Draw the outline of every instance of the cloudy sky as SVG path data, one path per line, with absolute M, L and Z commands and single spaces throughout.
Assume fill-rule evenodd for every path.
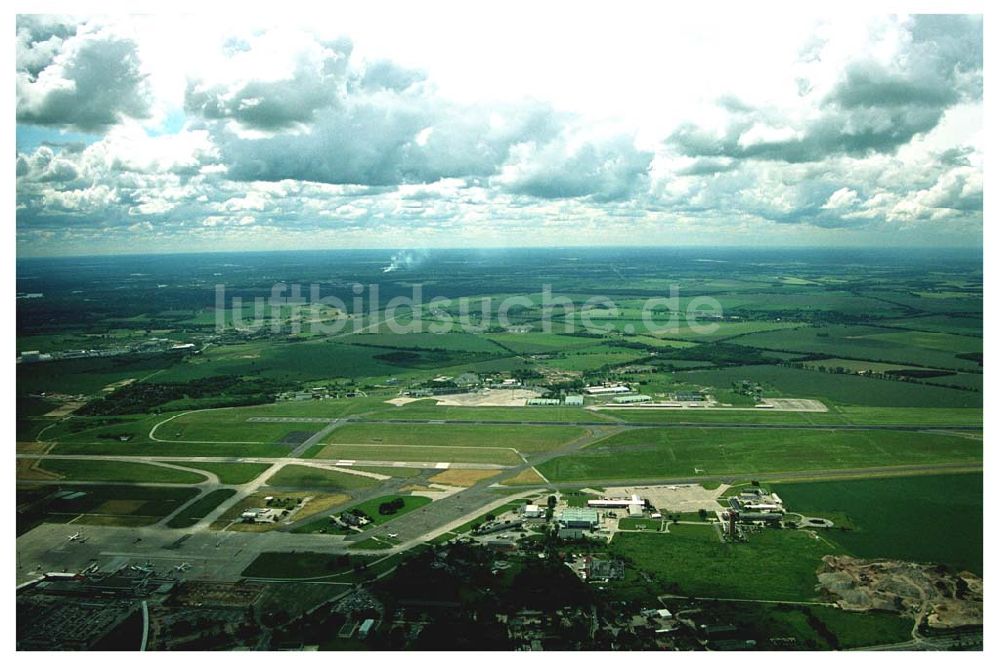
M 466 14 L 459 3 L 435 10 L 379 7 L 310 17 L 198 19 L 187 16 L 18 16 L 16 28 L 16 182 L 18 255 L 316 248 L 691 244 L 760 245 L 980 245 L 982 237 L 983 87 L 982 20 L 966 16 L 930 16 L 762 14 L 645 14 L 642 5 L 604 13 L 518 5 L 499 12 Z

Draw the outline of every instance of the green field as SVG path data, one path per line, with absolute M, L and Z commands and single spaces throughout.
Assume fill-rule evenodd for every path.
M 179 416 L 161 424 L 156 428 L 155 435 L 156 439 L 183 442 L 227 442 L 272 443 L 280 442 L 291 433 L 314 433 L 322 429 L 326 424 L 319 422 L 289 422 L 281 423 L 248 421 L 246 413 L 257 415 L 254 410 L 239 410 L 220 409 L 195 412 Z
M 711 607 L 711 617 L 717 622 L 734 624 L 749 636 L 757 640 L 759 647 L 768 648 L 775 647 L 770 641 L 774 637 L 793 638 L 795 643 L 782 649 L 807 650 L 837 650 L 902 643 L 910 641 L 913 622 L 911 618 L 890 612 L 854 612 L 818 605 L 762 604 L 749 602 L 714 603 Z
M 587 447 L 580 452 L 547 461 L 539 466 L 539 471 L 552 482 L 572 482 L 588 480 L 642 478 L 687 478 L 695 476 L 695 467 L 704 475 L 748 475 L 770 472 L 843 469 L 903 465 L 965 462 L 978 465 L 982 460 L 982 442 L 968 437 L 938 433 L 873 430 L 869 431 L 769 430 L 711 429 L 707 428 L 627 430 Z
M 864 558 L 894 558 L 912 561 L 942 563 L 958 569 L 966 569 L 983 575 L 983 476 L 979 474 L 956 474 L 952 475 L 902 477 L 821 482 L 772 484 L 791 510 L 813 516 L 829 516 L 836 521 L 836 514 L 845 514 L 854 528 L 848 532 L 834 529 L 823 532 L 825 538 L 835 542 L 853 555 Z
M 672 524 L 669 533 L 617 533 L 609 546 L 612 554 L 623 558 L 634 567 L 654 577 L 657 583 L 667 588 L 676 585 L 682 595 L 784 601 L 795 601 L 815 598 L 816 575 L 822 556 L 834 552 L 831 547 L 803 532 L 783 530 L 766 530 L 753 534 L 748 542 L 735 544 L 721 542 L 716 527 Z
M 237 492 L 233 489 L 218 489 L 207 494 L 190 505 L 173 517 L 167 522 L 167 526 L 173 528 L 184 528 L 192 526 Z
M 407 495 L 389 495 L 372 499 L 357 505 L 351 508 L 361 510 L 371 518 L 372 524 L 377 525 L 384 523 L 399 517 L 417 508 L 431 503 L 431 499 L 423 496 Z M 379 511 L 379 505 L 396 499 L 402 499 L 404 503 L 403 507 L 392 514 L 382 515 Z
M 338 339 L 341 343 L 354 345 L 406 349 L 440 350 L 477 353 L 492 355 L 503 355 L 509 353 L 494 343 L 486 336 L 463 332 L 433 333 L 395 333 L 387 330 L 382 332 L 350 334 Z
M 369 477 L 336 470 L 315 468 L 302 465 L 288 464 L 268 479 L 267 485 L 275 487 L 300 488 L 321 488 L 325 490 L 342 490 L 369 487 L 379 484 L 378 480 Z
M 119 482 L 184 484 L 197 484 L 206 480 L 206 476 L 196 473 L 152 464 L 99 460 L 44 459 L 39 465 L 42 470 L 58 474 L 67 481 L 94 481 L 114 483 Z
M 296 579 L 301 578 L 339 576 L 353 572 L 355 566 L 370 564 L 375 558 L 364 556 L 351 556 L 306 552 L 287 553 L 283 552 L 263 552 L 242 572 L 242 576 L 251 577 Z
M 814 398 L 827 403 L 880 407 L 982 408 L 982 394 L 916 383 L 845 374 L 837 374 L 779 366 L 758 365 L 732 368 L 678 372 L 676 378 L 689 384 L 708 387 L 729 388 L 734 381 L 751 380 L 763 385 L 766 397 Z
M 473 407 L 437 406 L 432 398 L 428 398 L 401 406 L 395 406 L 384 403 L 364 416 L 371 418 L 385 418 L 415 420 L 478 420 L 530 422 L 545 421 L 554 422 L 593 421 L 613 421 L 612 417 L 598 412 L 586 411 L 578 407 L 540 406 L 510 407 Z
M 662 529 L 664 521 L 659 519 L 655 520 L 646 518 L 623 518 L 618 521 L 618 528 L 621 530 L 639 530 L 655 532 Z
M 515 465 L 524 462 L 516 452 L 507 449 L 493 448 L 445 446 L 437 447 L 425 446 L 349 445 L 326 445 L 313 457 L 322 459 L 391 461 L 410 462 L 431 462 L 435 463 L 448 462 L 477 463 L 507 465 Z
M 185 467 L 193 468 L 206 471 L 217 475 L 221 484 L 237 485 L 247 483 L 256 478 L 272 466 L 265 463 L 217 463 L 195 462 L 185 462 L 179 464 Z
M 976 370 L 980 367 L 976 362 L 957 358 L 956 354 L 982 351 L 982 340 L 974 337 L 941 333 L 931 333 L 916 331 L 896 331 L 867 326 L 821 326 L 751 334 L 740 338 L 738 344 L 781 351 L 820 353 L 834 356 L 885 362 L 893 362 L 931 367 Z
M 248 444 L 202 443 L 196 444 L 181 442 L 137 442 L 95 441 L 93 442 L 68 442 L 56 444 L 51 452 L 59 454 L 86 455 L 143 456 L 190 457 L 240 457 L 281 458 L 287 455 L 291 450 L 288 446 L 275 444 Z
M 642 409 L 617 409 L 605 412 L 626 423 L 682 423 L 701 424 L 709 428 L 713 423 L 742 424 L 861 425 L 892 425 L 983 426 L 983 410 L 979 408 L 962 408 L 874 407 L 850 405 L 833 405 L 826 413 L 790 412 L 765 410 L 699 409 L 672 410 Z
M 63 523 L 102 524 L 133 526 L 153 524 L 175 511 L 196 496 L 198 492 L 196 488 L 181 486 L 170 487 L 164 486 L 160 487 L 133 485 L 77 485 L 68 484 L 60 486 L 60 490 L 82 492 L 82 496 L 71 499 L 52 499 L 37 507 L 28 514 L 18 516 L 17 531 L 19 535 L 39 522 Z
M 397 447 L 413 446 L 514 448 L 522 452 L 539 452 L 552 450 L 582 436 L 585 432 L 582 428 L 566 426 L 553 426 L 537 427 L 527 426 L 443 425 L 421 424 L 406 425 L 386 424 L 349 424 L 335 429 L 327 439 L 326 444 L 374 444 Z

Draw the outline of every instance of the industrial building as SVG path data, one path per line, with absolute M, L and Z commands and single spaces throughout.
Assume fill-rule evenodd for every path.
M 567 406 L 583 406 L 584 400 L 582 395 L 567 395 L 564 399 L 564 404 Z
M 524 507 L 522 513 L 525 518 L 538 518 L 543 517 L 545 513 L 544 509 L 538 505 L 533 504 L 529 504 Z
M 614 397 L 613 402 L 620 404 L 628 404 L 650 402 L 652 401 L 652 396 L 641 394 L 635 394 L 633 395 L 626 395 Z
M 599 523 L 599 518 L 596 510 L 587 508 L 583 508 L 569 507 L 561 512 L 558 518 L 559 524 L 563 527 L 573 529 L 593 529 L 597 527 Z
M 526 404 L 530 406 L 557 406 L 561 404 L 560 400 L 557 398 L 531 398 L 526 401 Z
M 611 386 L 589 386 L 584 388 L 584 392 L 591 395 L 603 395 L 629 393 L 632 391 L 629 387 L 622 385 L 613 385 Z
M 483 535 L 492 533 L 521 527 L 523 521 L 519 519 L 511 519 L 513 520 L 491 521 L 483 524 L 474 530 L 474 533 L 478 535 Z
M 361 639 L 365 639 L 369 634 L 375 623 L 373 619 L 369 618 L 364 620 L 359 627 L 357 635 Z
M 777 494 L 768 492 L 760 488 L 755 487 L 744 491 L 738 495 L 730 498 L 729 502 L 731 508 L 740 511 L 785 513 L 783 501 Z
M 636 494 L 634 494 L 627 498 L 604 498 L 587 501 L 588 507 L 599 509 L 627 509 L 629 516 L 642 516 L 645 506 L 645 500 Z

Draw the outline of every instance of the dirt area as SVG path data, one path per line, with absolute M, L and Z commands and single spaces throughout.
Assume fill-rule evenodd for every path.
M 111 383 L 102 388 L 102 392 L 109 393 L 128 385 L 136 381 L 136 378 L 127 378 L 117 382 Z
M 762 401 L 763 404 L 772 405 L 773 410 L 780 411 L 813 412 L 827 412 L 828 410 L 825 404 L 817 400 L 807 399 L 797 399 L 787 398 L 783 399 L 775 398 L 769 398 Z
M 907 612 L 915 617 L 925 615 L 929 626 L 935 630 L 983 624 L 983 579 L 969 572 L 950 574 L 943 567 L 891 560 L 863 560 L 845 556 L 828 555 L 823 558 L 824 565 L 818 575 L 820 587 L 835 598 L 838 605 L 846 610 L 865 611 L 875 609 Z
M 37 468 L 38 460 L 26 459 L 17 459 L 16 464 L 16 478 L 19 480 L 56 480 L 62 477 L 58 474 Z
M 83 401 L 69 401 L 63 403 L 54 409 L 43 415 L 46 417 L 50 417 L 61 418 L 70 415 L 85 404 L 87 404 Z
M 447 497 L 463 490 L 464 486 L 454 485 L 446 485 L 438 483 L 431 483 L 425 486 L 415 485 L 404 486 L 401 490 L 411 492 L 411 495 L 425 497 L 434 500 L 438 500 Z
M 414 402 L 421 400 L 426 400 L 431 398 L 419 398 L 400 396 L 402 397 L 398 397 L 384 401 L 395 406 L 402 406 Z
M 545 484 L 546 482 L 536 470 L 532 467 L 524 470 L 515 476 L 510 478 L 503 482 L 503 485 L 532 485 Z
M 783 399 L 773 398 L 763 400 L 762 404 L 768 406 L 740 407 L 725 406 L 712 400 L 689 402 L 672 401 L 668 402 L 650 402 L 630 404 L 615 404 L 611 403 L 587 406 L 587 410 L 608 410 L 631 409 L 654 410 L 686 410 L 745 411 L 811 412 L 828 412 L 825 404 L 817 400 L 807 399 Z
M 608 497 L 625 497 L 635 494 L 647 500 L 660 511 L 673 513 L 696 512 L 702 509 L 713 513 L 721 508 L 717 500 L 730 487 L 724 484 L 712 490 L 708 490 L 697 484 L 678 485 L 611 487 L 606 488 L 604 495 Z
M 459 486 L 466 487 L 474 485 L 480 481 L 499 475 L 499 471 L 487 470 L 478 470 L 450 469 L 437 474 L 429 478 L 429 482 L 455 486 Z
M 436 399 L 438 406 L 464 406 L 477 407 L 481 406 L 512 407 L 518 407 L 525 406 L 527 400 L 540 396 L 541 392 L 531 389 L 483 389 L 482 391 L 441 396 Z
M 264 589 L 262 585 L 243 581 L 236 583 L 210 582 L 203 581 L 186 581 L 181 585 L 172 601 L 180 605 L 197 606 L 207 605 L 212 606 L 232 606 L 245 607 L 254 603 L 261 595 Z
M 16 442 L 16 453 L 25 454 L 45 453 L 46 451 L 54 445 L 49 442 Z

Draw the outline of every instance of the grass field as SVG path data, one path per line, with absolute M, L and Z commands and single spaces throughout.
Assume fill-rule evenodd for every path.
M 441 350 L 478 353 L 492 355 L 502 355 L 510 353 L 494 343 L 486 336 L 463 332 L 436 333 L 395 333 L 387 330 L 382 332 L 351 334 L 338 339 L 340 343 L 353 345 L 409 349 Z
M 393 461 L 410 462 L 448 462 L 481 463 L 507 465 L 515 465 L 524 461 L 515 452 L 507 449 L 495 448 L 444 446 L 439 447 L 375 445 L 349 445 L 339 444 L 325 446 L 314 457 L 320 459 Z
M 235 444 L 213 443 L 196 444 L 180 442 L 149 443 L 145 442 L 94 441 L 96 442 L 60 442 L 53 447 L 52 453 L 79 455 L 152 456 L 189 457 L 243 457 L 282 458 L 290 452 L 290 447 L 277 444 Z
M 653 410 L 633 409 L 605 412 L 626 423 L 683 423 L 702 424 L 708 427 L 714 423 L 750 424 L 855 425 L 890 425 L 983 426 L 983 412 L 981 408 L 887 407 L 874 407 L 850 405 L 833 405 L 826 413 L 808 413 L 761 410 L 750 411 L 717 409 L 701 410 L 692 409 L 680 410 Z
M 256 478 L 271 466 L 265 463 L 212 463 L 198 462 L 194 463 L 184 462 L 177 464 L 187 467 L 203 470 L 217 475 L 220 483 L 237 485 L 247 483 Z
M 183 486 L 169 487 L 158 487 L 131 485 L 68 485 L 60 486 L 60 490 L 77 491 L 84 495 L 70 499 L 54 499 L 46 503 L 40 511 L 29 516 L 18 516 L 17 530 L 19 534 L 36 522 L 66 523 L 74 520 L 93 519 L 99 523 L 132 526 L 152 524 L 173 512 L 197 495 L 197 489 Z
M 974 464 L 982 462 L 982 442 L 968 437 L 938 433 L 919 433 L 895 431 L 825 431 L 803 430 L 781 431 L 693 428 L 689 429 L 647 429 L 626 431 L 592 445 L 577 453 L 547 461 L 539 466 L 539 472 L 555 483 L 605 479 L 648 478 L 686 478 L 694 476 L 696 468 L 706 475 L 749 475 L 766 472 L 855 468 L 882 466 L 963 462 Z
M 816 572 L 820 565 L 822 556 L 833 552 L 832 548 L 803 532 L 780 530 L 765 530 L 753 535 L 748 543 L 732 544 L 720 542 L 717 529 L 707 526 L 671 525 L 669 534 L 649 533 L 617 533 L 609 547 L 612 553 L 651 575 L 666 588 L 675 583 L 683 594 L 696 596 L 793 601 L 815 598 Z
M 369 565 L 375 558 L 364 556 L 352 556 L 304 552 L 297 553 L 275 552 L 263 552 L 242 572 L 242 576 L 269 578 L 298 578 L 332 576 L 353 572 L 355 566 Z
M 397 447 L 412 446 L 427 446 L 444 447 L 448 446 L 514 448 L 523 452 L 539 452 L 552 450 L 583 435 L 585 430 L 577 427 L 563 426 L 533 427 L 527 426 L 436 425 L 424 424 L 403 425 L 389 424 L 349 424 L 334 430 L 327 439 L 326 444 L 374 444 Z
M 218 489 L 207 494 L 171 518 L 167 523 L 167 527 L 178 528 L 184 528 L 192 526 L 227 499 L 231 497 L 237 492 L 233 489 Z
M 383 403 L 365 416 L 371 418 L 385 418 L 415 420 L 486 420 L 496 421 L 529 422 L 547 421 L 551 422 L 596 421 L 613 421 L 612 417 L 596 412 L 586 411 L 578 407 L 539 406 L 523 407 L 471 407 L 437 406 L 432 399 L 424 399 L 399 407 Z
M 206 480 L 205 476 L 197 473 L 149 464 L 116 461 L 88 460 L 44 459 L 39 465 L 40 469 L 57 474 L 67 481 L 129 482 L 183 484 L 197 484 Z
M 156 428 L 155 435 L 156 439 L 183 442 L 244 442 L 267 443 L 281 442 L 291 433 L 315 433 L 327 424 L 318 422 L 296 422 L 292 423 L 252 422 L 247 420 L 248 415 L 264 415 L 255 410 L 241 409 L 240 411 L 225 409 L 192 412 L 181 415 L 163 423 Z
M 638 530 L 656 532 L 662 529 L 664 521 L 659 519 L 655 520 L 646 518 L 621 518 L 618 523 L 619 530 Z
M 357 505 L 351 508 L 362 510 L 372 519 L 372 524 L 377 525 L 384 523 L 399 517 L 415 509 L 425 505 L 431 503 L 431 499 L 426 497 L 407 495 L 389 495 L 372 499 Z M 402 499 L 404 503 L 403 507 L 392 514 L 388 514 L 384 515 L 379 512 L 379 505 L 396 499 Z
M 895 331 L 867 326 L 821 326 L 751 334 L 739 338 L 739 344 L 782 351 L 821 353 L 837 357 L 857 358 L 875 361 L 892 362 L 932 367 L 976 370 L 980 367 L 976 362 L 957 358 L 957 353 L 982 352 L 982 339 L 945 333 L 931 333 L 919 331 Z
M 901 643 L 910 640 L 913 623 L 911 618 L 890 612 L 851 612 L 824 606 L 803 606 L 764 604 L 748 602 L 713 603 L 710 615 L 715 622 L 734 624 L 741 628 L 741 633 L 757 640 L 759 647 L 770 648 L 773 644 L 769 642 L 774 637 L 793 638 L 795 642 L 790 648 L 800 650 L 816 650 L 847 649 Z
M 351 489 L 369 487 L 379 484 L 378 480 L 368 477 L 331 469 L 320 469 L 302 465 L 288 464 L 268 479 L 267 485 L 275 487 L 339 489 Z
M 826 482 L 772 484 L 791 510 L 814 516 L 824 516 L 833 512 L 845 514 L 855 528 L 847 532 L 835 529 L 824 531 L 824 536 L 855 556 L 866 558 L 888 557 L 913 561 L 943 563 L 958 569 L 967 569 L 983 575 L 983 478 L 981 474 L 956 474 L 950 475 L 903 477 Z
M 765 388 L 765 396 L 778 397 L 813 398 L 828 403 L 877 407 L 979 408 L 983 405 L 982 394 L 922 384 L 845 374 L 836 374 L 780 366 L 759 365 L 709 370 L 695 370 L 675 373 L 677 380 L 695 385 L 728 389 L 734 381 L 753 380 Z

